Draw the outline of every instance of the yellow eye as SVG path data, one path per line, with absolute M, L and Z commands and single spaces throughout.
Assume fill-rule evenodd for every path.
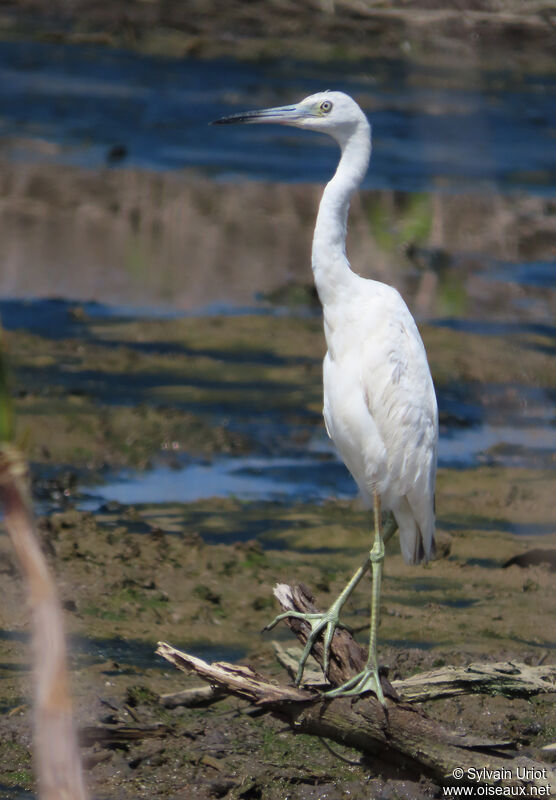
M 332 102 L 326 100 L 322 102 L 321 101 L 320 108 L 321 112 L 325 113 L 329 113 L 331 111 L 332 107 Z

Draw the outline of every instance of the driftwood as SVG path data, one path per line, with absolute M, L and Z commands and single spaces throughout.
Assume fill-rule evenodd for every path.
M 210 664 L 180 651 L 165 643 L 159 643 L 157 652 L 180 669 L 197 674 L 212 686 L 242 698 L 288 723 L 294 732 L 324 737 L 351 747 L 417 777 L 425 773 L 440 784 L 496 785 L 512 787 L 534 787 L 539 795 L 549 796 L 548 785 L 556 786 L 556 771 L 547 764 L 516 755 L 509 742 L 497 742 L 449 730 L 428 717 L 418 707 L 398 698 L 396 690 L 404 690 L 402 686 L 393 687 L 383 678 L 383 690 L 388 703 L 387 713 L 371 693 L 361 697 L 328 699 L 314 688 L 279 685 L 265 678 L 248 666 L 217 663 Z M 340 685 L 360 669 L 367 655 L 346 629 L 336 630 L 332 641 L 329 680 L 333 686 Z M 496 665 L 490 673 L 487 665 L 475 666 L 466 683 L 474 690 L 493 691 L 498 672 L 499 687 L 519 684 L 523 665 Z M 310 595 L 304 587 L 281 585 L 274 591 L 284 610 L 315 611 Z M 528 683 L 521 686 L 521 693 L 554 690 L 554 668 L 547 667 L 527 677 Z M 308 623 L 291 617 L 287 623 L 304 645 L 309 629 Z M 322 665 L 322 642 L 318 640 L 313 649 L 314 658 Z M 441 694 L 446 695 L 448 678 L 446 673 L 439 686 Z M 462 675 L 455 675 L 456 689 L 461 691 Z
M 508 697 L 516 696 L 528 697 L 538 693 L 556 691 L 556 665 L 534 666 L 512 661 L 495 663 L 472 663 L 464 667 L 447 666 L 414 675 L 406 679 L 392 681 L 391 685 L 399 696 L 407 703 L 422 702 L 472 693 L 491 694 L 501 694 Z M 273 643 L 277 660 L 294 679 L 301 653 L 301 648 L 283 648 L 279 642 Z M 312 668 L 306 668 L 302 685 L 308 688 L 322 685 L 323 679 L 322 671 Z
M 40 800 L 86 800 L 87 796 L 70 698 L 65 639 L 61 609 L 53 580 L 35 534 L 25 461 L 13 445 L 0 443 L 0 504 L 4 507 L 5 518 L 4 522 L 27 582 L 31 615 L 34 670 L 34 726 L 35 760 Z

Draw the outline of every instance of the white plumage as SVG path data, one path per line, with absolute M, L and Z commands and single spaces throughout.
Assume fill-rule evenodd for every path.
M 325 327 L 328 350 L 324 360 L 324 414 L 327 430 L 345 464 L 353 476 L 367 508 L 373 505 L 373 489 L 380 495 L 383 510 L 393 511 L 399 527 L 402 552 L 406 563 L 417 563 L 432 556 L 434 543 L 434 490 L 436 466 L 437 423 L 436 400 L 424 348 L 414 321 L 398 292 L 384 284 L 354 277 L 352 299 L 342 300 L 325 309 Z
M 380 495 L 383 510 L 392 510 L 398 524 L 403 555 L 408 564 L 431 558 L 434 546 L 434 493 L 438 431 L 436 398 L 424 347 L 415 323 L 404 301 L 395 289 L 379 282 L 362 278 L 352 271 L 345 252 L 346 225 L 350 199 L 367 171 L 371 150 L 371 132 L 367 118 L 353 99 L 343 93 L 328 92 L 307 99 L 312 102 L 327 100 L 334 106 L 324 120 L 327 125 L 313 125 L 332 135 L 341 147 L 342 155 L 336 173 L 325 189 L 318 213 L 313 242 L 313 271 L 324 314 L 324 327 L 328 350 L 324 362 L 324 415 L 328 432 L 344 462 L 352 474 L 367 505 L 372 507 L 374 490 Z
M 350 198 L 360 184 L 368 168 L 371 151 L 371 130 L 366 116 L 352 98 L 342 92 L 320 92 L 290 106 L 249 112 L 218 120 L 219 123 L 272 122 L 320 131 L 333 137 L 340 146 L 341 156 L 336 172 L 323 192 L 313 237 L 312 262 L 315 283 L 323 309 L 325 335 L 328 349 L 323 364 L 324 416 L 327 430 L 369 508 L 375 504 L 375 542 L 367 560 L 326 614 L 300 615 L 310 622 L 312 630 L 299 666 L 298 681 L 315 638 L 323 631 L 325 636 L 325 674 L 327 670 L 327 651 L 343 605 L 369 566 L 373 576 L 373 598 L 370 632 L 369 659 L 365 670 L 345 685 L 328 694 L 352 694 L 372 689 L 384 705 L 376 657 L 376 633 L 382 564 L 384 553 L 379 510 L 391 511 L 399 528 L 402 553 L 406 562 L 414 564 L 431 557 L 434 551 L 434 501 L 438 431 L 436 398 L 425 349 L 412 315 L 397 290 L 385 284 L 362 278 L 352 271 L 345 252 L 346 229 Z M 270 626 L 291 614 L 280 615 Z

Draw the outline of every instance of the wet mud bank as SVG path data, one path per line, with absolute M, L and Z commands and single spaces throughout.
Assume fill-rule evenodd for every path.
M 199 682 L 173 672 L 153 654 L 157 638 L 166 638 L 207 660 L 243 660 L 270 675 L 278 676 L 268 635 L 261 639 L 260 630 L 274 612 L 269 587 L 283 577 L 312 583 L 324 604 L 330 600 L 359 559 L 367 538 L 363 516 L 346 506 L 267 508 L 268 526 L 304 531 L 306 551 L 263 549 L 255 542 L 208 546 L 202 539 L 208 528 L 245 515 L 238 503 L 213 501 L 180 509 L 179 525 L 169 509 L 113 508 L 96 515 L 67 511 L 39 521 L 40 535 L 58 580 L 70 638 L 72 675 L 90 782 L 99 797 L 153 797 L 180 797 L 195 789 L 202 797 L 239 796 L 251 788 L 268 798 L 354 795 L 362 798 L 387 781 L 388 791 L 403 791 L 407 797 L 437 796 L 434 787 L 410 782 L 403 774 L 383 774 L 380 764 L 345 765 L 308 736 L 294 739 L 275 722 L 253 718 L 243 704 L 229 699 L 207 709 L 163 708 L 157 697 Z M 511 535 L 470 531 L 452 538 L 450 555 L 417 572 L 404 566 L 398 552 L 389 553 L 384 587 L 381 657 L 394 677 L 406 676 L 420 669 L 481 659 L 517 658 L 536 663 L 554 646 L 552 577 L 545 567 L 501 567 L 517 546 Z M 30 679 L 26 619 L 20 581 L 2 536 L 5 596 L 3 615 L 11 624 L 2 637 L 3 747 L 2 783 L 14 786 L 5 796 L 17 796 L 15 787 L 32 789 L 29 756 L 29 719 L 25 689 Z M 550 698 L 519 700 L 471 697 L 429 703 L 429 712 L 450 726 L 501 739 L 517 739 L 525 751 L 536 755 L 554 733 L 554 706 Z M 369 597 L 364 590 L 357 595 L 346 620 L 364 636 Z M 531 623 L 542 606 L 545 625 L 533 632 Z M 330 542 L 342 537 L 342 549 L 330 553 Z M 121 728 L 137 731 L 128 738 Z M 278 631 L 283 643 L 292 639 Z M 356 752 L 342 754 L 357 761 Z
M 59 584 L 70 639 L 71 665 L 90 783 L 97 797 L 152 797 L 155 784 L 157 797 L 297 797 L 368 797 L 376 792 L 415 798 L 437 796 L 439 788 L 382 771 L 379 764 L 347 765 L 308 737 L 293 737 L 272 720 L 253 718 L 242 703 L 228 699 L 206 709 L 164 708 L 157 696 L 197 683 L 172 671 L 153 651 L 162 638 L 207 660 L 243 661 L 278 677 L 270 635 L 259 633 L 275 612 L 271 588 L 277 581 L 301 581 L 313 587 L 322 606 L 330 602 L 369 546 L 369 521 L 350 494 L 311 499 L 310 481 L 299 496 L 292 489 L 307 470 L 302 461 L 311 453 L 314 481 L 320 483 L 334 459 L 322 431 L 320 365 L 323 344 L 320 319 L 314 314 L 253 314 L 135 319 L 70 303 L 36 302 L 4 306 L 20 441 L 25 441 L 33 472 L 41 540 Z M 552 658 L 556 642 L 554 576 L 549 560 L 506 564 L 517 555 L 556 547 L 553 513 L 553 474 L 535 440 L 525 448 L 473 450 L 468 464 L 441 463 L 437 497 L 440 557 L 426 567 L 408 568 L 393 542 L 386 561 L 380 641 L 381 660 L 396 678 L 436 665 L 516 658 L 533 663 Z M 489 397 L 516 422 L 515 392 L 554 391 L 547 334 L 534 330 L 486 337 L 437 325 L 424 325 L 423 332 L 440 400 L 443 439 L 492 423 Z M 6 537 L 2 535 L 3 588 L 0 672 L 3 710 L 0 782 L 5 797 L 33 796 L 27 693 L 30 677 L 27 619 L 21 583 Z M 257 455 L 260 461 L 246 469 L 254 484 L 268 468 L 260 493 L 247 498 L 222 490 L 221 496 L 118 503 L 94 493 L 122 469 L 133 467 L 138 482 L 159 465 L 178 474 L 194 457 L 207 467 L 225 457 L 247 461 Z M 519 700 L 473 696 L 430 703 L 429 712 L 450 726 L 509 740 L 538 758 L 556 730 L 553 697 Z M 362 587 L 350 605 L 346 620 L 364 641 L 371 594 Z M 281 642 L 292 642 L 286 630 L 272 632 Z M 41 313 L 52 321 L 41 329 Z
M 56 41 L 133 48 L 143 52 L 177 56 L 217 57 L 226 56 L 245 59 L 292 57 L 300 59 L 323 59 L 399 58 L 423 64 L 459 65 L 464 61 L 505 68 L 510 63 L 516 68 L 550 69 L 552 47 L 554 10 L 550 3 L 512 0 L 503 4 L 485 0 L 464 7 L 458 2 L 431 3 L 420 0 L 402 4 L 388 3 L 354 3 L 350 0 L 298 3 L 287 0 L 272 0 L 254 5 L 236 0 L 224 3 L 216 0 L 185 6 L 177 0 L 142 3 L 119 2 L 103 5 L 85 0 L 72 4 L 51 2 L 46 12 L 44 5 L 36 0 L 21 0 L 6 4 L 1 21 L 4 36 L 34 36 Z

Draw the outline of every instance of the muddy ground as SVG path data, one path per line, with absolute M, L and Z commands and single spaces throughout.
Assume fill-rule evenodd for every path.
M 322 329 L 299 265 L 306 263 L 319 187 L 277 187 L 273 213 L 266 214 L 264 186 L 246 185 L 241 203 L 236 203 L 237 186 L 221 187 L 216 208 L 206 182 L 138 172 L 76 173 L 66 167 L 2 163 L 0 222 L 9 292 L 19 295 L 23 262 L 39 296 L 68 285 L 53 271 L 79 257 L 84 295 L 94 298 L 105 283 L 116 302 L 145 302 L 132 281 L 163 303 L 180 283 L 167 272 L 185 249 L 226 262 L 241 304 L 254 284 L 270 294 L 281 305 L 299 304 L 287 314 L 144 320 L 93 317 L 79 304 L 51 301 L 44 326 L 35 324 L 46 306 L 28 305 L 27 323 L 11 325 L 5 336 L 12 372 L 19 440 L 31 463 L 39 534 L 59 586 L 70 640 L 73 686 L 91 793 L 95 798 L 296 798 L 440 798 L 442 790 L 423 777 L 385 772 L 383 765 L 341 750 L 351 764 L 330 753 L 320 741 L 292 733 L 234 699 L 197 709 L 164 708 L 159 695 L 197 684 L 153 655 L 160 638 L 209 660 L 242 661 L 281 681 L 286 677 L 274 658 L 272 638 L 293 642 L 286 629 L 260 635 L 275 610 L 271 587 L 278 581 L 303 581 L 314 589 L 318 603 L 326 606 L 356 567 L 369 543 L 368 518 L 355 502 L 248 502 L 233 498 L 122 506 L 111 502 L 84 509 L 89 494 L 121 468 L 180 467 L 185 459 L 303 451 L 321 427 Z M 26 0 L 2 4 L 1 36 L 102 44 L 173 56 L 317 59 L 402 58 L 420 64 L 476 66 L 542 73 L 553 68 L 554 3 L 520 2 L 357 4 L 353 2 L 226 2 L 48 3 Z M 440 470 L 438 481 L 439 558 L 425 567 L 406 567 L 394 540 L 386 559 L 379 656 L 395 679 L 434 666 L 484 660 L 556 661 L 555 578 L 549 564 L 504 567 L 508 559 L 536 548 L 555 549 L 553 459 L 529 468 L 500 465 L 488 448 L 479 467 Z M 533 197 L 452 197 L 434 201 L 429 250 L 392 272 L 407 244 L 398 231 L 368 230 L 373 201 L 368 194 L 354 203 L 351 221 L 354 264 L 371 248 L 377 275 L 400 286 L 423 319 L 477 312 L 481 319 L 503 320 L 508 308 L 526 325 L 496 336 L 423 324 L 422 330 L 441 403 L 443 431 L 472 424 L 458 413 L 459 402 L 513 409 L 540 390 L 555 391 L 552 328 L 537 323 L 554 309 L 554 293 L 501 283 L 492 288 L 474 271 L 472 255 L 454 265 L 447 250 L 486 253 L 497 259 L 550 260 L 554 241 L 554 203 Z M 6 534 L 0 532 L 3 601 L 0 619 L 0 797 L 34 798 L 31 755 L 30 666 L 27 613 L 21 580 Z M 516 749 L 542 759 L 541 747 L 556 740 L 554 695 L 523 700 L 472 696 L 426 704 L 427 712 L 450 727 L 515 742 Z M 364 641 L 370 594 L 362 585 L 347 610 L 346 620 Z M 175 307 L 192 308 L 204 302 L 202 279 L 175 296 Z M 408 216 L 395 193 L 384 193 L 376 216 Z M 277 234 L 287 212 L 294 245 L 289 249 Z M 235 206 L 264 210 L 248 215 L 248 229 L 240 227 Z M 120 265 L 125 264 L 133 278 L 122 289 Z
M 318 602 L 326 607 L 359 562 L 369 542 L 368 518 L 355 502 L 248 502 L 233 498 L 134 506 L 106 503 L 94 512 L 78 510 L 85 494 L 115 468 L 178 464 L 182 453 L 208 458 L 223 453 L 272 452 L 289 445 L 300 450 L 320 426 L 322 332 L 319 316 L 244 316 L 143 320 L 89 318 L 81 306 L 58 303 L 59 336 L 12 330 L 6 334 L 18 415 L 18 436 L 30 458 L 39 513 L 38 530 L 61 594 L 71 646 L 72 677 L 90 787 L 98 798 L 345 798 L 440 796 L 440 789 L 420 776 L 386 773 L 381 763 L 360 762 L 357 752 L 341 753 L 355 763 L 343 762 L 313 738 L 293 735 L 272 718 L 254 717 L 245 703 L 227 699 L 205 709 L 164 708 L 158 696 L 199 682 L 177 673 L 153 653 L 160 639 L 210 660 L 242 661 L 275 678 L 286 680 L 273 655 L 272 638 L 292 643 L 286 629 L 260 635 L 275 611 L 271 588 L 277 581 L 303 581 L 314 589 Z M 386 559 L 379 655 L 395 678 L 436 665 L 514 659 L 534 663 L 554 660 L 556 599 L 550 565 L 504 566 L 511 557 L 537 547 L 554 549 L 553 473 L 547 470 L 485 466 L 439 472 L 437 501 L 440 554 L 429 566 L 407 567 L 394 541 Z M 27 615 L 21 581 L 6 535 L 0 535 L 2 553 L 0 790 L 7 798 L 32 796 Z M 486 338 L 426 325 L 423 334 L 439 393 L 464 380 L 480 394 L 482 385 L 502 382 L 554 387 L 550 351 L 539 333 Z M 527 699 L 468 697 L 428 703 L 427 712 L 451 727 L 515 742 L 517 749 L 542 759 L 540 747 L 556 739 L 554 695 Z M 362 586 L 351 603 L 346 619 L 364 640 L 370 595 Z M 455 423 L 444 415 L 441 425 Z
M 551 71 L 553 62 L 555 5 L 541 0 L 475 0 L 471 3 L 460 0 L 410 0 L 400 3 L 347 0 L 269 0 L 262 2 L 245 2 L 241 0 L 198 0 L 186 3 L 176 0 L 117 1 L 108 4 L 90 0 L 54 0 L 46 5 L 40 0 L 9 0 L 2 5 L 0 28 L 4 37 L 35 37 L 55 41 L 132 48 L 148 53 L 177 56 L 211 57 L 227 56 L 244 59 L 293 58 L 300 60 L 358 60 L 366 58 L 398 58 L 420 64 L 461 66 L 462 62 L 519 72 L 530 69 Z

